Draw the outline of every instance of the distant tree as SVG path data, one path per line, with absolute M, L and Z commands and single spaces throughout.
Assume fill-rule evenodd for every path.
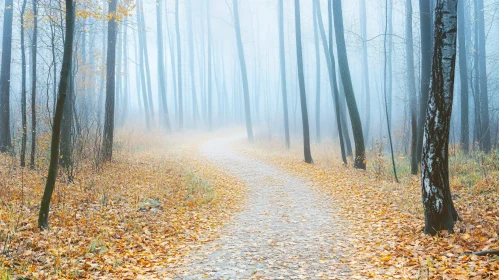
M 168 36 L 168 42 L 170 53 L 170 62 L 172 73 L 173 82 L 174 98 L 175 119 L 178 120 L 178 115 L 179 111 L 178 104 L 178 90 L 177 79 L 175 63 L 175 48 L 174 43 L 172 39 L 168 17 L 168 13 L 166 13 L 165 16 L 166 23 Z M 166 3 L 165 6 L 167 6 Z
M 177 67 L 178 65 L 177 76 L 178 106 L 178 113 L 179 117 L 178 119 L 179 125 L 179 129 L 183 131 L 183 107 L 182 84 L 182 64 L 180 32 L 179 21 L 179 0 L 176 0 L 175 13 L 176 35 L 177 46 L 176 44 L 177 52 Z
M 309 163 L 313 162 L 311 154 L 310 144 L 309 127 L 308 114 L 307 109 L 306 96 L 305 85 L 302 49 L 301 34 L 300 9 L 299 0 L 295 0 L 295 18 L 296 40 L 297 60 L 298 76 L 300 92 L 300 100 L 302 116 L 303 133 L 304 143 L 304 154 L 305 162 Z
M 158 66 L 159 88 L 159 99 L 161 100 L 162 114 L 162 122 L 166 129 L 169 130 L 171 129 L 168 111 L 166 91 L 166 80 L 164 60 L 163 36 L 162 23 L 163 16 L 162 15 L 162 5 L 160 0 L 156 0 L 156 9 L 157 31 L 157 36 Z
M 26 95 L 27 91 L 26 86 L 26 63 L 25 40 L 24 18 L 27 2 L 27 0 L 23 0 L 20 17 L 21 23 L 20 29 L 21 51 L 21 98 L 22 132 L 21 150 L 20 157 L 20 163 L 21 167 L 25 167 L 26 156 L 27 136 L 27 127 L 28 129 L 27 120 L 27 100 Z
M 213 69 L 212 64 L 212 49 L 211 30 L 211 26 L 210 3 L 208 0 L 206 9 L 207 15 L 207 28 L 208 50 L 208 66 L 207 64 L 208 70 L 207 69 L 208 75 L 208 88 L 207 95 L 208 101 L 207 99 L 208 113 L 208 121 L 209 129 L 212 130 L 213 128 L 213 120 L 212 89 L 213 85 L 212 84 L 213 75 L 212 74 Z
M 385 30 L 385 37 L 387 41 L 386 44 L 387 50 L 386 55 L 387 71 L 387 75 L 386 79 L 387 79 L 385 87 L 387 95 L 387 102 L 388 110 L 387 114 L 388 118 L 388 126 L 392 127 L 393 97 L 393 61 L 392 57 L 393 49 L 393 41 L 392 37 L 393 33 L 393 0 L 386 1 L 387 7 L 386 12 L 385 10 L 386 15 Z
M 321 72 L 320 51 L 319 42 L 317 12 L 315 6 L 315 0 L 314 1 L 313 15 L 314 37 L 315 57 L 316 71 L 315 75 L 316 81 L 316 107 L 315 111 L 316 117 L 315 116 L 316 126 L 316 134 L 317 142 L 321 141 L 320 119 L 321 105 L 321 98 L 320 94 L 321 90 L 320 83 L 321 85 Z
M 187 20 L 188 34 L 188 40 L 189 62 L 190 70 L 192 101 L 193 119 L 195 126 L 199 118 L 199 111 L 197 97 L 195 76 L 194 57 L 195 59 L 194 52 L 193 26 L 192 21 L 192 11 L 191 0 L 187 0 L 186 3 Z
M 456 53 L 457 7 L 458 0 L 438 0 L 435 12 L 434 39 L 434 48 L 429 99 L 424 132 L 424 142 L 421 169 L 422 194 L 425 218 L 425 224 L 424 233 L 433 235 L 442 230 L 453 231 L 454 223 L 459 218 L 453 204 L 449 183 L 448 152 L 450 125 L 453 97 Z
M 347 159 L 342 131 L 343 127 L 341 119 L 341 113 L 340 104 L 339 93 L 336 75 L 336 66 L 334 57 L 334 53 L 332 51 L 332 42 L 328 44 L 326 37 L 323 21 L 321 13 L 320 2 L 319 0 L 314 0 L 314 9 L 317 16 L 317 22 L 319 29 L 322 41 L 323 48 L 326 59 L 326 63 L 328 70 L 330 84 L 330 88 L 333 102 L 335 107 L 336 119 L 340 143 L 340 147 L 342 158 L 343 163 L 347 165 Z M 330 34 L 330 40 L 332 40 L 332 21 L 331 23 Z M 332 10 L 330 8 L 328 12 L 329 14 Z M 332 19 L 327 19 L 331 21 Z
M 247 134 L 248 140 L 251 141 L 254 139 L 253 134 L 250 105 L 249 90 L 247 72 L 246 64 L 243 45 L 241 35 L 240 25 L 238 4 L 238 0 L 233 0 L 233 7 L 234 25 L 236 36 L 237 46 L 240 65 L 241 71 L 241 76 L 243 85 L 244 97 L 244 104 Z
M 38 227 L 43 230 L 48 228 L 48 218 L 51 198 L 53 192 L 58 171 L 59 149 L 60 129 L 65 101 L 68 88 L 68 84 L 71 66 L 73 46 L 75 15 L 75 11 L 74 7 L 75 3 L 73 0 L 66 0 L 66 26 L 64 48 L 63 58 L 59 86 L 58 95 L 52 130 L 50 161 L 47 179 L 43 196 L 41 203 L 38 220 Z
M 150 109 L 152 102 L 149 100 L 147 88 L 145 74 L 145 57 L 143 54 L 142 40 L 140 34 L 141 30 L 137 29 L 136 34 L 138 38 L 138 47 L 137 45 L 139 59 L 138 60 L 138 67 L 137 71 L 140 72 L 140 83 L 145 114 L 146 120 L 146 126 L 149 131 L 151 127 L 151 113 Z M 138 11 L 139 7 L 137 4 L 136 8 L 137 26 L 140 27 L 141 25 L 141 13 Z
M 391 84 L 391 74 L 386 72 L 389 68 L 391 71 L 391 46 L 388 44 L 391 44 L 391 40 L 386 39 L 392 35 L 388 36 L 391 23 L 391 15 L 389 15 L 391 12 L 391 0 L 386 0 L 386 7 L 384 41 L 384 88 L 385 110 L 387 121 L 387 126 L 389 143 L 390 147 L 391 155 L 394 177 L 397 183 L 399 182 L 398 179 L 396 166 L 394 157 L 394 153 L 392 137 L 391 132 L 391 119 L 390 115 L 391 107 L 391 100 L 388 99 L 388 91 L 391 90 L 391 85 L 387 85 L 387 78 Z
M 31 119 L 32 123 L 31 128 L 31 145 L 30 164 L 30 168 L 34 169 L 35 165 L 36 147 L 37 117 L 36 95 L 37 77 L 37 45 L 38 21 L 37 4 L 37 0 L 32 0 L 33 18 L 33 26 L 31 48 L 32 53 L 31 78 L 31 114 L 32 118 Z
M 143 2 L 139 0 L 137 2 L 138 23 L 141 30 L 139 33 L 139 46 L 142 51 L 141 52 L 144 58 L 144 64 L 141 65 L 145 68 L 145 73 L 147 84 L 148 106 L 150 114 L 151 121 L 154 122 L 154 109 L 152 93 L 152 88 L 150 68 L 148 52 L 146 33 L 146 28 L 145 23 L 143 5 L 142 7 Z
M 354 168 L 365 169 L 366 165 L 365 158 L 366 160 L 364 141 L 361 121 L 355 98 L 349 67 L 344 36 L 343 17 L 341 0 L 329 0 L 333 2 L 334 20 L 338 60 L 342 80 L 344 85 L 346 101 L 349 111 L 355 145 L 355 155 Z
M 420 91 L 418 131 L 418 141 L 416 153 L 418 163 L 421 162 L 423 139 L 424 128 L 430 82 L 431 66 L 432 42 L 431 19 L 432 19 L 430 6 L 430 0 L 419 0 L 420 16 L 421 51 L 421 64 L 420 69 L 421 73 L 420 82 L 421 80 Z
M 5 2 L 2 45 L 2 60 L 0 78 L 0 152 L 4 153 L 11 150 L 12 146 L 10 128 L 10 85 L 11 59 L 12 33 L 13 11 L 13 0 L 6 0 Z
M 104 131 L 102 147 L 102 159 L 105 161 L 111 161 L 112 157 L 114 134 L 115 96 L 115 84 L 116 74 L 115 70 L 116 64 L 116 50 L 117 28 L 117 20 L 116 16 L 117 4 L 117 0 L 112 0 L 109 4 L 109 13 L 110 17 L 108 21 L 108 34 L 107 57 L 106 69 L 107 68 L 106 92 L 105 113 Z
M 411 168 L 411 173 L 415 175 L 418 171 L 418 162 L 416 154 L 417 152 L 417 113 L 416 109 L 417 101 L 417 97 L 415 81 L 415 75 L 413 37 L 412 23 L 413 19 L 412 14 L 412 0 L 405 0 L 406 24 L 405 28 L 406 46 L 406 61 L 407 89 L 409 100 L 410 113 L 411 123 L 411 148 L 410 152 Z
M 284 124 L 285 134 L 285 144 L 287 149 L 291 148 L 290 147 L 289 122 L 288 111 L 287 88 L 285 60 L 284 41 L 284 27 L 283 4 L 283 0 L 278 0 L 278 17 L 279 39 L 279 49 L 280 57 L 279 55 L 280 63 L 280 76 L 282 93 L 283 111 Z
M 460 143 L 464 153 L 468 154 L 469 150 L 469 106 L 468 101 L 469 97 L 468 90 L 468 84 L 467 49 L 465 31 L 465 20 L 464 5 L 464 1 L 458 1 L 458 32 L 459 54 L 460 83 L 461 89 L 461 132 Z
M 366 0 L 360 0 L 359 6 L 360 10 L 360 17 L 361 35 L 363 43 L 362 48 L 362 85 L 364 90 L 365 98 L 365 107 L 366 111 L 365 113 L 364 132 L 364 136 L 365 144 L 367 144 L 369 136 L 370 120 L 371 116 L 370 95 L 369 72 L 368 56 L 367 49 L 367 23 L 366 4 Z
M 484 5 L 483 0 L 475 0 L 478 16 L 475 22 L 479 40 L 478 41 L 478 56 L 480 88 L 480 109 L 481 131 L 480 146 L 482 151 L 489 153 L 491 149 L 491 137 L 489 116 L 487 76 L 486 57 L 486 45 L 485 47 L 486 39 L 485 29 L 484 10 Z

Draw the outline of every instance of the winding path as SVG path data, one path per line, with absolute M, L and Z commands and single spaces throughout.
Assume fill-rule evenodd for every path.
M 349 272 L 345 265 L 338 258 L 345 255 L 341 251 L 343 231 L 334 209 L 334 202 L 317 194 L 304 182 L 285 172 L 258 160 L 252 159 L 235 152 L 230 147 L 235 138 L 210 140 L 201 147 L 201 153 L 214 163 L 223 168 L 247 184 L 249 194 L 242 211 L 236 214 L 231 223 L 223 228 L 220 238 L 203 246 L 189 256 L 189 263 L 179 269 L 176 279 L 239 279 L 253 278 L 276 279 L 329 279 L 348 278 Z

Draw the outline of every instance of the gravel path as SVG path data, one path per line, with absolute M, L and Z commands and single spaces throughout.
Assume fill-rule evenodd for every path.
M 349 272 L 345 265 L 340 262 L 340 257 L 345 255 L 341 251 L 344 240 L 342 227 L 334 209 L 334 202 L 317 194 L 304 182 L 285 172 L 258 160 L 252 159 L 234 152 L 229 146 L 236 138 L 212 140 L 201 147 L 201 153 L 213 162 L 245 182 L 250 190 L 242 211 L 236 214 L 232 222 L 222 229 L 222 233 L 219 239 L 205 245 L 188 257 L 190 261 L 177 273 L 177 279 L 238 279 L 243 278 L 290 279 L 329 279 L 348 278 Z

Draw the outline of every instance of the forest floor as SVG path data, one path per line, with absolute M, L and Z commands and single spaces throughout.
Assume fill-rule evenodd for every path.
M 408 174 L 407 169 L 399 171 L 400 184 L 394 183 L 389 171 L 391 166 L 381 153 L 370 150 L 368 156 L 368 171 L 359 171 L 342 164 L 340 155 L 332 148 L 338 144 L 330 141 L 312 145 L 313 164 L 306 164 L 303 160 L 303 149 L 296 141 L 290 150 L 286 150 L 281 142 L 258 137 L 261 139 L 250 145 L 244 140 L 235 145 L 238 152 L 252 158 L 262 160 L 273 166 L 292 174 L 301 180 L 310 183 L 310 187 L 319 195 L 327 197 L 334 202 L 335 215 L 331 218 L 343 222 L 345 237 L 345 258 L 340 256 L 340 260 L 351 274 L 350 278 L 399 279 L 499 279 L 499 257 L 468 255 L 466 252 L 499 249 L 499 171 L 497 167 L 497 156 L 493 154 L 487 158 L 475 159 L 451 153 L 451 187 L 455 204 L 460 215 L 464 221 L 456 223 L 455 234 L 442 233 L 438 236 L 431 237 L 423 234 L 424 219 L 419 178 Z M 406 159 L 402 156 L 397 159 L 404 162 L 400 166 L 408 165 Z M 332 235 L 333 240 L 337 237 Z
M 304 164 L 301 150 L 297 143 L 287 152 L 278 141 L 260 140 L 250 145 L 242 137 L 227 136 L 231 133 L 218 132 L 218 139 L 206 133 L 160 134 L 118 133 L 115 158 L 111 164 L 99 166 L 87 161 L 80 162 L 75 169 L 73 183 L 62 174 L 54 195 L 50 219 L 51 230 L 40 233 L 36 226 L 39 201 L 43 190 L 45 171 L 44 162 L 34 171 L 18 168 L 11 157 L 0 157 L 0 178 L 8 178 L 0 183 L 0 280 L 21 276 L 31 279 L 197 279 L 201 278 L 220 279 L 249 278 L 280 279 L 367 279 L 497 279 L 499 275 L 499 258 L 492 256 L 467 256 L 465 252 L 498 248 L 499 217 L 498 172 L 496 166 L 482 170 L 483 176 L 470 177 L 476 170 L 466 169 L 464 164 L 452 167 L 451 173 L 466 174 L 452 179 L 452 190 L 457 208 L 464 221 L 456 224 L 456 233 L 432 237 L 422 234 L 423 220 L 418 177 L 402 176 L 402 184 L 391 183 L 383 158 L 371 151 L 368 158 L 368 171 L 359 171 L 341 164 L 331 141 L 312 145 L 315 164 Z

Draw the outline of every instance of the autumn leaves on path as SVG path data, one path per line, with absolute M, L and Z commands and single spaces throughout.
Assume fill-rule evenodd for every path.
M 242 211 L 236 215 L 231 223 L 223 229 L 220 238 L 203 246 L 188 257 L 188 263 L 177 271 L 176 277 L 184 279 L 198 279 L 202 278 L 223 279 L 258 277 L 277 279 L 282 278 L 330 278 L 347 277 L 350 273 L 341 262 L 339 257 L 345 257 L 342 247 L 345 232 L 341 220 L 337 220 L 333 201 L 315 194 L 304 182 L 259 160 L 251 159 L 231 151 L 229 147 L 234 139 L 211 140 L 201 147 L 201 153 L 217 165 L 244 182 L 248 188 L 248 197 Z

